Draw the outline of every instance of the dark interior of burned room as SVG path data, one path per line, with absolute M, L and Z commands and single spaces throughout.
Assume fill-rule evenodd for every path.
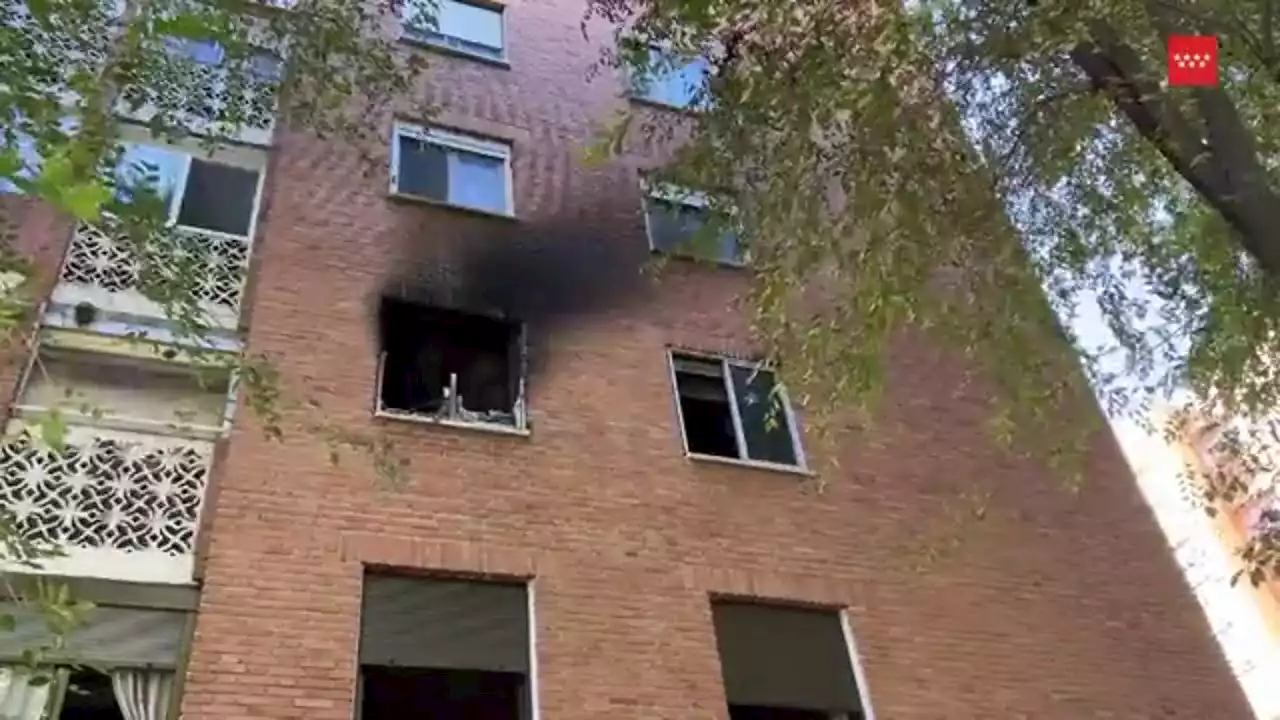
M 447 388 L 454 387 L 461 404 L 470 411 L 507 413 L 511 411 L 517 399 L 521 356 L 520 347 L 521 327 L 516 322 L 385 298 L 379 307 L 385 356 L 380 394 L 382 406 L 387 409 L 415 413 L 437 413 L 444 407 Z

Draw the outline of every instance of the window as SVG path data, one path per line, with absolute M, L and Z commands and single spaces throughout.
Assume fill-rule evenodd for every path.
M 635 97 L 665 106 L 683 109 L 703 109 L 709 106 L 708 83 L 711 67 L 706 57 L 681 58 L 654 46 L 650 51 L 648 68 L 640 72 L 633 71 L 630 78 L 630 93 Z
M 404 36 L 408 39 L 432 45 L 441 46 L 485 58 L 501 60 L 505 55 L 503 9 L 499 6 L 493 6 L 479 2 L 464 2 L 457 0 L 408 0 L 402 7 L 402 21 L 404 25 Z
M 359 649 L 360 672 L 358 709 L 360 720 L 395 720 L 412 717 L 429 717 L 435 720 L 532 720 L 528 586 L 524 583 L 486 582 L 368 574 L 365 580 Z
M 22 115 L 14 111 L 12 127 L 0 126 L 0 142 L 12 149 L 22 166 L 14 175 L 24 179 L 31 179 L 37 176 L 41 169 L 42 161 L 34 139 L 20 128 Z M 0 193 L 18 193 L 22 192 L 10 178 L 0 178 Z M 62 132 L 69 135 L 74 133 L 77 120 L 72 117 L 64 117 L 61 123 Z M 4 136 L 8 133 L 12 133 L 12 139 Z
M 34 140 L 24 133 L 15 133 L 13 140 L 13 149 L 22 165 L 21 169 L 17 171 L 16 176 L 25 179 L 31 179 L 38 174 L 40 167 L 40 158 L 36 149 Z M 22 191 L 8 178 L 0 177 L 0 193 L 19 193 Z
M 157 196 L 167 210 L 170 221 L 182 227 L 247 238 L 251 233 L 260 183 L 260 169 L 234 162 L 229 154 L 217 153 L 214 159 L 201 158 L 173 147 L 128 141 L 117 166 L 115 179 L 117 198 L 123 202 L 136 201 L 145 196 Z
M 510 161 L 511 149 L 507 144 L 434 129 L 425 129 L 397 125 L 392 150 L 391 192 L 396 195 L 423 199 L 498 214 L 511 215 L 513 210 Z
M 712 359 L 673 352 L 671 364 L 686 452 L 694 456 L 710 456 L 803 468 L 804 461 L 794 420 L 784 393 L 775 384 L 773 373 L 754 365 L 725 359 Z
M 645 202 L 645 219 L 651 249 L 658 252 L 687 256 L 730 265 L 742 265 L 743 261 L 738 232 L 728 217 L 715 218 L 715 224 L 709 202 L 706 194 L 669 187 L 646 187 Z
M 477 315 L 384 299 L 379 313 L 383 338 L 377 411 L 382 414 L 461 423 L 500 426 L 522 431 L 527 428 L 524 395 L 524 334 L 521 324 Z
M 715 600 L 712 604 L 712 614 L 730 720 L 862 720 L 866 717 L 862 691 L 845 634 L 843 620 L 838 612 Z
M 51 675 L 34 676 L 20 663 L 24 649 L 52 645 L 47 623 L 32 609 L 5 603 L 5 611 L 15 615 L 15 627 L 0 638 L 0 657 L 13 665 L 0 665 L 0 718 L 54 718 L 58 720 L 125 720 L 120 708 L 132 704 L 131 717 L 152 717 L 153 709 L 138 707 L 138 698 L 146 698 L 163 713 L 169 706 L 174 690 L 174 673 L 188 616 L 186 612 L 99 605 L 89 612 L 86 625 L 73 630 L 66 646 L 73 649 L 77 668 L 50 666 Z M 46 657 L 58 659 L 58 650 Z

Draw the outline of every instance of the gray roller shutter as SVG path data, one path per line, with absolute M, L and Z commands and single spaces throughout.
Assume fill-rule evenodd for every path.
M 712 610 L 727 700 L 729 704 L 832 711 L 856 712 L 860 710 L 859 693 L 839 615 L 835 612 L 730 602 L 715 602 Z
M 520 584 L 370 575 L 366 577 L 361 618 L 360 660 L 361 664 L 444 669 L 461 669 L 528 673 L 528 605 L 526 585 Z
M 186 612 L 99 606 L 86 613 L 86 624 L 72 632 L 66 639 L 66 650 L 46 656 L 52 661 L 96 663 L 110 667 L 119 666 L 173 668 L 177 665 L 188 616 Z M 17 627 L 11 632 L 0 630 L 0 660 L 19 660 L 24 649 L 46 647 L 53 642 L 43 618 L 31 610 L 5 602 L 0 608 L 0 612 L 14 615 Z

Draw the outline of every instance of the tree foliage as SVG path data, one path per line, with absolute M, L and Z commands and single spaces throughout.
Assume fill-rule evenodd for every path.
M 617 43 L 604 60 L 635 73 L 653 68 L 650 47 L 671 58 L 707 57 L 712 67 L 696 112 L 676 120 L 637 110 L 613 128 L 615 147 L 638 135 L 680 140 L 673 164 L 658 173 L 673 182 L 723 191 L 745 219 L 756 328 L 790 384 L 814 389 L 818 410 L 850 405 L 874 411 L 893 341 L 907 328 L 923 329 L 966 353 L 997 387 L 994 429 L 1015 446 L 1079 467 L 1089 414 L 1063 411 L 1079 398 L 1078 375 L 1053 356 L 1063 334 L 1079 353 L 1088 377 L 1112 413 L 1145 413 L 1144 399 L 1187 389 L 1202 411 L 1248 418 L 1266 414 L 1277 402 L 1277 281 L 1280 277 L 1279 147 L 1280 56 L 1275 35 L 1276 0 L 1087 0 L 1051 3 L 1022 0 L 923 0 L 849 3 L 836 0 L 591 0 L 589 13 L 615 22 Z M 1178 34 L 1216 35 L 1220 44 L 1220 85 L 1170 88 L 1165 81 L 1167 37 Z M 1115 340 L 1076 336 L 1071 321 L 1087 311 Z M 1248 558 L 1275 572 L 1276 554 L 1253 552 Z

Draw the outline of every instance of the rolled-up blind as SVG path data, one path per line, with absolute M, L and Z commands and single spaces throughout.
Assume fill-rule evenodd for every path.
M 360 662 L 364 664 L 408 667 L 528 673 L 529 625 L 527 590 L 524 584 L 371 575 L 366 577 L 361 618 Z
M 94 663 L 110 667 L 118 666 L 175 668 L 178 662 L 187 619 L 187 612 L 100 606 L 88 611 L 85 617 L 86 622 L 67 636 L 65 649 L 45 656 L 51 661 Z M 54 640 L 44 620 L 32 609 L 10 603 L 2 603 L 0 613 L 14 615 L 16 625 L 13 631 L 0 630 L 0 660 L 20 660 L 25 649 L 49 647 Z
M 715 602 L 712 609 L 726 695 L 729 704 L 856 713 L 860 711 L 860 697 L 839 615 L 835 612 L 731 602 Z

